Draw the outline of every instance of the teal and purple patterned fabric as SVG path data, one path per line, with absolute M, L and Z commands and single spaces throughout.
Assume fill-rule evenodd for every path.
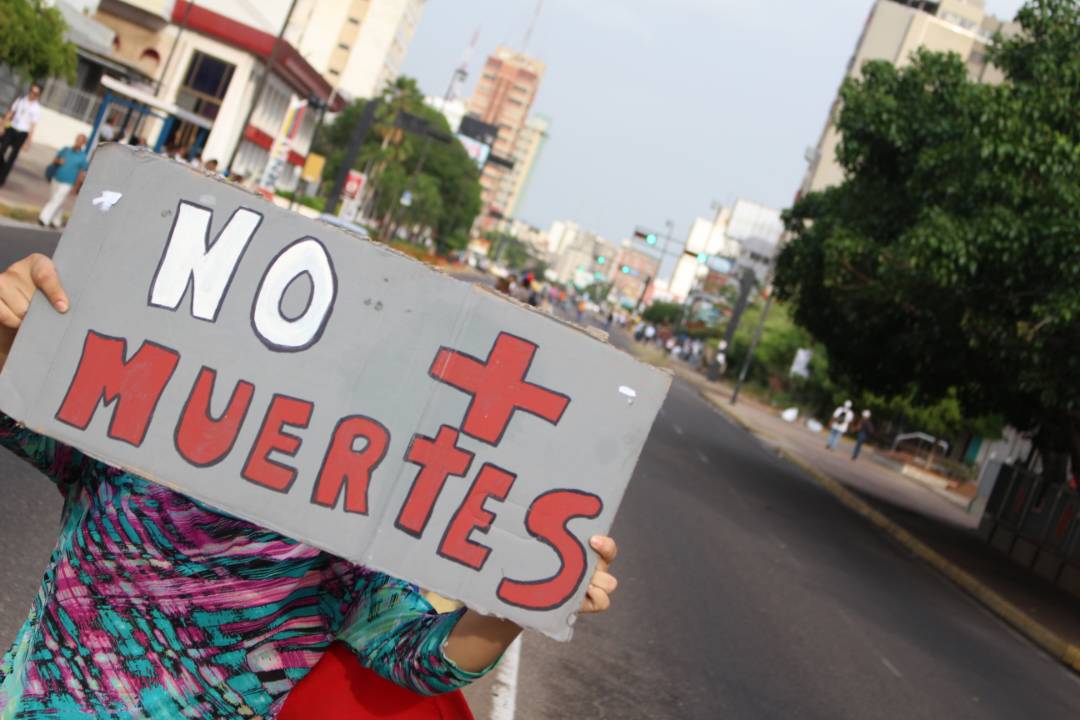
M 94 460 L 73 449 L 20 427 L 0 414 L 0 444 L 28 460 L 55 482 L 65 497 L 62 530 L 29 617 L 0 665 L 0 720 L 114 718 L 274 718 L 290 689 L 314 666 L 333 639 L 345 641 L 364 664 L 389 679 L 426 695 L 455 689 L 482 675 L 460 671 L 442 652 L 443 643 L 461 614 L 437 615 L 414 587 L 230 516 L 157 485 Z

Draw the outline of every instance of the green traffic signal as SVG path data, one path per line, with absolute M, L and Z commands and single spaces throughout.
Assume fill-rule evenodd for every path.
M 606 260 L 605 256 L 599 256 L 597 259 L 597 263 L 601 265 L 605 264 Z
M 621 269 L 621 272 L 625 274 L 629 274 L 631 272 L 631 268 L 627 265 L 623 265 Z
M 708 260 L 708 255 L 705 253 L 699 253 L 697 256 L 697 262 L 700 264 L 705 264 Z
M 647 244 L 651 245 L 655 245 L 658 239 L 655 233 L 651 233 L 647 235 L 646 240 Z

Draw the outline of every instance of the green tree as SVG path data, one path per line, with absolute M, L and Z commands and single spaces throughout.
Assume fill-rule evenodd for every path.
M 74 77 L 77 59 L 74 45 L 64 38 L 66 24 L 59 10 L 46 4 L 41 0 L 0 0 L 0 63 L 10 68 L 25 82 L 40 81 L 48 77 L 59 76 L 71 81 Z
M 1007 40 L 997 39 L 989 57 L 1006 75 L 1005 83 L 992 87 L 971 82 L 959 56 L 920 52 L 906 69 L 875 61 L 862 67 L 862 79 L 845 81 L 838 124 L 842 139 L 837 156 L 847 179 L 839 186 L 805 196 L 784 216 L 793 238 L 779 257 L 776 279 L 779 295 L 793 306 L 795 319 L 828 347 L 831 372 L 883 396 L 912 394 L 913 401 L 928 404 L 954 394 L 965 416 L 999 414 L 1020 429 L 1035 429 L 1047 474 L 1062 479 L 1066 453 L 1080 469 L 1080 288 L 1080 108 L 1080 5 L 1074 0 L 1030 0 L 1017 15 L 1024 31 Z
M 414 79 L 402 77 L 384 91 L 374 126 L 359 154 L 355 169 L 369 171 L 369 179 L 374 195 L 374 212 L 385 224 L 384 235 L 391 237 L 400 225 L 431 228 L 439 252 L 464 249 L 468 241 L 468 233 L 481 207 L 480 171 L 461 144 L 452 134 L 442 114 L 426 105 Z M 323 176 L 328 190 L 342 164 L 352 131 L 360 119 L 367 101 L 359 99 L 346 107 L 320 134 L 314 149 L 328 158 Z M 429 139 L 425 150 L 425 138 L 401 131 L 393 121 L 400 111 L 422 118 L 437 131 L 451 138 L 450 143 Z M 401 206 L 400 199 L 407 188 L 414 197 L 410 207 Z M 423 155 L 424 161 L 420 174 L 416 173 Z
M 648 322 L 655 324 L 675 324 L 680 319 L 683 309 L 682 304 L 659 301 L 655 301 L 642 313 L 642 318 Z

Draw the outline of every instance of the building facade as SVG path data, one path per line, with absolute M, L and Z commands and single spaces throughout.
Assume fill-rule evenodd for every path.
M 526 146 L 521 137 L 525 129 L 546 68 L 540 61 L 505 47 L 499 47 L 487 60 L 476 88 L 469 102 L 469 114 L 484 122 L 498 126 L 499 130 L 492 148 L 492 157 L 485 165 L 481 179 L 483 208 L 478 224 L 480 231 L 493 230 L 502 219 L 508 217 L 517 179 L 515 154 Z
M 288 19 L 283 38 L 340 93 L 349 99 L 374 97 L 397 78 L 426 5 L 426 0 L 298 0 L 290 19 L 288 13 L 291 0 L 196 0 L 198 6 L 265 33 L 276 35 Z M 180 0 L 139 0 L 140 4 L 161 6 L 168 9 Z
M 660 270 L 661 262 L 659 257 L 640 248 L 630 241 L 624 241 L 617 254 L 611 280 L 613 285 L 609 300 L 628 309 L 636 307 L 640 301 L 644 307 L 651 303 L 656 289 L 656 278 Z
M 1003 79 L 1000 71 L 987 62 L 987 50 L 995 33 L 1011 34 L 1019 31 L 1016 23 L 1004 23 L 985 11 L 985 0 L 877 0 L 871 10 L 858 43 L 848 65 L 845 77 L 859 77 L 864 63 L 873 60 L 884 60 L 901 68 L 910 63 L 914 52 L 921 48 L 958 54 L 965 60 L 971 78 L 979 82 L 998 83 Z M 800 194 L 816 191 L 838 184 L 843 181 L 843 172 L 836 160 L 836 151 L 841 138 L 835 124 L 840 107 L 838 95 L 816 148 L 808 153 L 809 166 L 800 189 Z
M 217 159 L 224 168 L 236 152 L 231 171 L 256 182 L 264 178 L 272 161 L 280 165 L 271 176 L 271 187 L 295 188 L 312 140 L 318 113 L 306 110 L 305 101 L 314 97 L 340 110 L 344 102 L 322 76 L 287 40 L 277 43 L 275 35 L 208 8 L 204 2 L 145 0 L 101 0 L 93 18 L 115 32 L 114 54 L 130 63 L 138 63 L 155 81 L 144 90 L 212 123 L 209 131 L 181 121 L 169 129 L 168 145 L 187 154 Z M 248 120 L 248 109 L 255 103 L 264 64 L 273 53 L 277 60 L 260 99 Z M 129 132 L 149 140 L 160 130 L 160 121 L 151 120 Z
M 515 216 L 525 196 L 547 137 L 551 122 L 545 117 L 535 115 L 528 118 L 519 134 L 512 153 L 514 167 L 510 172 L 507 181 L 510 187 L 510 193 L 505 214 L 510 217 Z

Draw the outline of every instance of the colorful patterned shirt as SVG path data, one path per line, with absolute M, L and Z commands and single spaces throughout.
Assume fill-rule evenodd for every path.
M 365 665 L 396 683 L 428 695 L 453 690 L 484 674 L 461 671 L 443 654 L 443 644 L 462 612 L 438 616 L 413 586 L 346 561 L 228 515 L 141 478 L 106 465 L 53 440 L 24 429 L 0 413 L 0 443 L 42 470 L 65 495 L 62 530 L 29 617 L 0 665 L 0 720 L 39 718 L 274 718 L 291 688 L 315 665 L 333 639 L 344 641 Z

